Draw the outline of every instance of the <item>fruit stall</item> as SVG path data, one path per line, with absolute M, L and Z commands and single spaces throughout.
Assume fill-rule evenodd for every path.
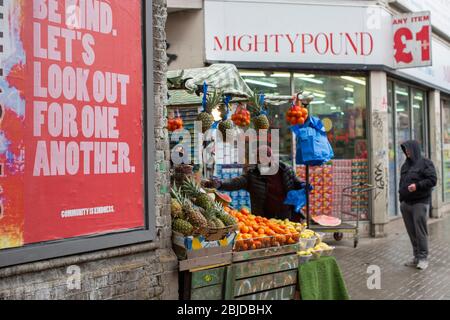
M 230 198 L 216 190 L 203 188 L 191 177 L 187 177 L 180 186 L 172 188 L 173 246 L 179 258 L 181 298 L 194 300 L 217 299 L 237 300 L 296 299 L 300 297 L 298 289 L 298 265 L 332 254 L 334 248 L 322 241 L 322 235 L 307 229 L 305 225 L 287 220 L 271 219 L 254 215 L 245 207 L 238 210 L 229 206 Z
M 281 300 L 301 298 L 299 274 L 300 266 L 307 264 L 311 261 L 319 261 L 324 256 L 331 256 L 334 249 L 323 241 L 323 235 L 308 229 L 304 223 L 265 217 L 252 214 L 249 202 L 236 201 L 233 194 L 228 194 L 212 188 L 206 188 L 202 182 L 214 176 L 217 170 L 208 171 L 208 163 L 202 160 L 203 165 L 172 164 L 171 173 L 171 207 L 173 238 L 173 248 L 179 259 L 180 298 L 194 300 L 220 299 L 235 300 Z M 236 132 L 250 127 L 257 130 L 269 128 L 264 95 L 253 93 L 241 79 L 235 67 L 231 65 L 213 65 L 207 68 L 194 69 L 173 73 L 169 77 L 170 87 L 177 96 L 181 96 L 178 90 L 182 89 L 189 94 L 190 103 L 197 106 L 189 119 L 201 122 L 200 130 L 204 133 L 212 128 L 221 133 L 225 142 L 230 130 Z M 303 125 L 308 117 L 308 111 L 297 99 L 286 115 L 286 120 L 292 125 Z M 169 108 L 168 119 L 168 129 L 175 134 L 179 129 L 186 128 L 186 120 L 179 108 Z M 198 99 L 192 98 L 196 94 Z

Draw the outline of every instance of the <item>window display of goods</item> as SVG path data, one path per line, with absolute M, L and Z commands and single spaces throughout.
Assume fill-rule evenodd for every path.
M 222 239 L 229 232 L 237 229 L 237 220 L 226 212 L 222 204 L 222 200 L 216 201 L 217 197 L 214 190 L 207 190 L 213 192 L 206 192 L 193 178 L 188 178 L 183 183 L 181 187 L 177 188 L 172 188 L 171 193 L 171 213 L 173 220 L 172 226 L 173 230 L 182 234 L 185 236 L 202 235 L 208 240 L 215 240 Z
M 352 184 L 363 183 L 368 183 L 369 179 L 369 168 L 368 161 L 364 159 L 353 159 L 352 162 L 351 174 L 352 176 Z M 369 196 L 366 192 L 366 194 L 358 194 L 358 197 L 354 199 L 351 204 L 352 213 L 356 214 L 358 211 L 361 215 L 361 219 L 368 219 L 369 203 Z M 355 188 L 356 190 L 365 188 L 364 186 L 360 186 Z
M 236 239 L 235 246 L 236 251 L 254 250 L 257 249 L 287 245 L 298 243 L 300 237 L 300 233 L 296 228 L 299 224 L 289 221 L 280 222 L 274 219 L 269 219 L 264 217 L 252 215 L 250 211 L 246 208 L 241 208 L 241 210 L 232 209 L 228 207 L 224 209 L 238 221 L 239 233 Z
M 322 166 L 310 166 L 309 183 L 313 186 L 313 190 L 310 193 L 310 215 L 333 215 L 333 167 L 330 165 L 324 165 Z M 302 181 L 306 181 L 306 175 L 305 166 L 297 166 L 297 174 Z

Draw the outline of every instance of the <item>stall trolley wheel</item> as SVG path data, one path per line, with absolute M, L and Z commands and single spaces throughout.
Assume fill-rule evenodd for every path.
M 343 239 L 343 233 L 339 232 L 335 232 L 333 235 L 334 239 L 337 241 L 339 241 Z

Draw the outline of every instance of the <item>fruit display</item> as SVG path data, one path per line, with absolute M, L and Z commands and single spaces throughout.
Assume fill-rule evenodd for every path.
M 296 103 L 296 104 L 289 108 L 289 109 L 286 114 L 286 121 L 291 125 L 295 125 L 300 124 L 300 125 L 304 124 L 306 120 L 308 117 L 308 111 L 306 108 L 302 107 L 300 103 Z
M 335 248 L 330 246 L 324 242 L 319 242 L 318 244 L 311 248 L 305 250 L 299 251 L 296 253 L 301 257 L 312 257 L 313 259 L 317 259 L 321 257 L 322 256 L 330 256 L 334 249 Z
M 249 126 L 251 121 L 250 118 L 250 112 L 242 107 L 240 106 L 239 105 L 235 112 L 231 117 L 231 119 L 236 126 L 241 127 L 245 127 Z
M 210 190 L 206 191 L 192 178 L 187 178 L 179 188 L 172 188 L 171 193 L 171 213 L 173 220 L 172 226 L 173 230 L 181 233 L 186 236 L 198 235 L 202 235 L 209 239 L 217 240 L 216 237 L 220 239 L 229 232 L 237 228 L 237 223 L 236 219 L 227 213 L 224 208 L 221 201 L 216 201 L 215 190 Z
M 270 125 L 269 121 L 265 113 L 264 106 L 264 96 L 255 93 L 250 99 L 248 106 L 248 110 L 250 111 L 252 122 L 253 120 L 253 125 L 256 130 L 265 129 L 269 129 Z
M 173 111 L 172 110 L 169 114 L 168 121 L 168 126 L 167 126 L 169 131 L 172 132 L 176 130 L 184 128 L 183 127 L 183 121 L 179 114 L 179 112 L 175 118 L 175 116 Z
M 253 250 L 258 249 L 293 244 L 298 243 L 299 239 L 299 234 L 295 224 L 289 221 L 282 224 L 274 219 L 271 220 L 264 217 L 254 215 L 246 208 L 242 208 L 239 210 L 229 208 L 224 209 L 238 221 L 239 230 L 240 232 L 236 238 L 235 249 L 237 251 Z

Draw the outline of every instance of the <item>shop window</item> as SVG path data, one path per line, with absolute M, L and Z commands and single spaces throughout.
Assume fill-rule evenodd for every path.
M 315 99 L 310 106 L 310 113 L 322 119 L 325 123 L 329 138 L 335 153 L 335 159 L 367 159 L 368 155 L 367 151 L 366 136 L 366 80 L 364 77 L 346 76 L 335 76 L 294 73 L 294 88 L 296 92 L 300 90 L 311 92 L 315 95 Z
M 444 202 L 450 202 L 450 100 L 442 100 L 442 114 L 441 118 L 442 122 L 442 167 L 443 198 Z
M 303 73 L 295 73 L 293 79 L 295 93 L 301 90 L 311 92 L 316 96 L 309 108 L 310 114 L 319 117 L 324 124 L 330 142 L 334 150 L 335 156 L 331 163 L 325 165 L 320 168 L 313 168 L 310 177 L 315 188 L 311 195 L 311 203 L 310 208 L 311 214 L 330 214 L 338 217 L 343 212 L 349 212 L 360 214 L 361 219 L 369 219 L 368 195 L 363 193 L 359 199 L 341 201 L 343 188 L 359 183 L 368 183 L 368 157 L 366 123 L 366 78 L 362 77 L 346 75 L 326 75 Z M 300 176 L 304 178 L 304 168 L 300 167 L 298 171 Z M 342 218 L 352 220 L 352 216 L 345 216 Z
M 389 148 L 389 193 L 394 196 L 389 197 L 389 212 L 390 216 L 397 216 L 400 211 L 397 194 L 401 167 L 406 160 L 406 156 L 401 148 L 401 144 L 412 139 L 417 140 L 420 144 L 423 155 L 427 157 L 427 151 L 426 110 L 427 106 L 426 101 L 426 92 L 422 90 L 400 83 L 392 81 L 388 81 L 388 106 Z
M 412 116 L 413 124 L 412 128 L 413 134 L 413 139 L 418 141 L 421 147 L 423 153 L 426 153 L 425 144 L 425 120 L 424 122 L 425 115 L 424 111 L 425 107 L 425 93 L 422 91 L 416 89 L 412 89 Z
M 406 85 L 395 84 L 395 89 L 394 93 L 396 113 L 395 112 L 396 121 L 397 161 L 397 175 L 400 176 L 400 169 L 406 158 L 404 153 L 401 148 L 401 144 L 411 139 L 411 130 L 410 107 L 410 100 L 409 89 Z

